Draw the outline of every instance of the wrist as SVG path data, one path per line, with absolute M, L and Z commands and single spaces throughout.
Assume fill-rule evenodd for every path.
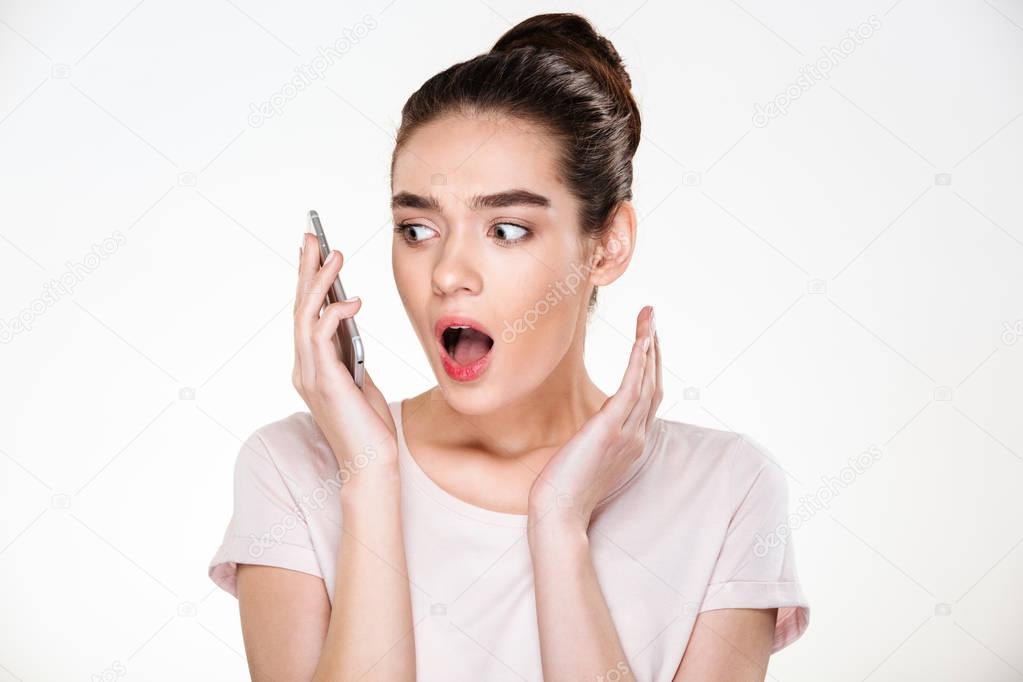
M 585 534 L 589 525 L 591 514 L 568 494 L 531 494 L 528 503 L 529 526 L 531 530 L 542 522 L 550 532 L 578 535 L 580 532 Z
M 564 509 L 552 508 L 536 514 L 530 512 L 527 534 L 530 550 L 533 554 L 540 553 L 562 552 L 574 553 L 589 549 L 588 524 L 571 508 Z
M 378 461 L 346 474 L 343 468 L 340 475 L 341 486 L 339 495 L 343 508 L 362 507 L 383 504 L 400 501 L 401 486 L 398 462 Z

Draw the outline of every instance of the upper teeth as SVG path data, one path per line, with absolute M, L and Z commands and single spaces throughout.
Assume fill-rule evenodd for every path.
M 456 325 L 453 325 L 448 328 L 459 329 L 464 329 L 471 328 L 467 325 L 460 326 Z

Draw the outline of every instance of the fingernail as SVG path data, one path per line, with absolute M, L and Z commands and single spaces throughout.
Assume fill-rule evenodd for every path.
M 332 250 L 331 251 L 328 256 L 324 263 L 324 265 L 328 265 L 332 263 L 334 260 L 336 256 L 336 251 Z
M 361 301 L 361 298 L 358 296 L 354 296 L 343 300 L 346 302 Z
M 643 341 L 642 347 L 644 352 L 648 351 L 650 346 L 651 341 L 651 337 L 647 336 Z

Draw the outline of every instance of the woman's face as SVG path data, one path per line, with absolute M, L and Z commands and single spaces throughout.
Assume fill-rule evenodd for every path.
M 555 174 L 553 140 L 536 128 L 518 119 L 448 116 L 418 129 L 396 155 L 392 180 L 394 232 L 391 263 L 399 295 L 448 402 L 459 412 L 481 414 L 528 397 L 549 379 L 571 381 L 567 352 L 585 328 L 585 308 L 590 292 L 589 271 L 577 217 L 578 203 Z M 492 343 L 468 331 L 449 356 L 436 332 L 447 325 L 444 316 L 463 316 L 492 337 Z

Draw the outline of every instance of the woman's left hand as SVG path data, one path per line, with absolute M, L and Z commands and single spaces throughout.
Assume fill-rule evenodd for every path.
M 652 306 L 645 306 L 637 316 L 636 336 L 629 362 L 619 389 L 548 462 L 532 485 L 529 496 L 530 525 L 549 515 L 556 522 L 562 522 L 586 532 L 594 508 L 644 450 L 655 423 L 656 411 L 663 395 L 659 344 L 655 331 Z M 650 344 L 644 349 L 647 338 Z

